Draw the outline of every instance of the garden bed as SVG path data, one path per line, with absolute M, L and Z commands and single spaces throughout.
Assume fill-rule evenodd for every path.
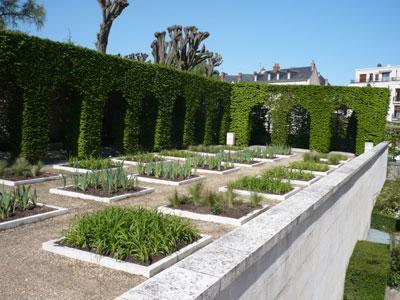
M 301 186 L 308 186 L 312 184 L 322 177 L 316 175 L 301 171 L 296 171 L 288 169 L 284 167 L 276 167 L 265 171 L 258 177 L 264 176 L 278 180 L 280 180 L 283 182 L 290 183 L 294 185 Z
M 143 164 L 154 162 L 158 162 L 165 161 L 165 159 L 156 155 L 153 153 L 141 153 L 137 154 L 127 155 L 122 157 L 116 158 L 112 158 L 111 160 L 116 163 L 120 164 L 124 163 L 123 164 L 135 166 L 141 163 L 145 163 Z
M 0 221 L 0 230 L 10 229 L 18 226 L 32 223 L 36 222 L 57 216 L 65 214 L 68 212 L 68 209 L 46 204 L 37 203 L 37 205 L 33 208 L 28 210 L 15 212 L 15 215 L 12 216 Z
M 286 179 L 282 179 L 283 182 L 288 182 L 292 184 L 297 186 L 306 187 L 311 185 L 317 181 L 322 177 L 320 176 L 315 176 L 314 178 L 307 181 L 301 180 Z
M 301 190 L 299 187 L 293 187 L 292 190 L 282 195 L 276 194 L 259 192 L 241 189 L 235 189 L 235 187 L 232 191 L 237 194 L 239 195 L 246 196 L 250 196 L 254 194 L 261 196 L 264 198 L 272 200 L 282 201 L 287 199 Z M 228 190 L 228 186 L 223 186 L 218 189 L 219 192 L 227 192 Z
M 190 177 L 186 178 L 167 179 L 159 178 L 152 176 L 147 176 L 135 174 L 131 175 L 129 176 L 131 176 L 138 179 L 139 181 L 144 182 L 157 184 L 168 185 L 176 186 L 183 185 L 191 183 L 205 179 L 205 176 L 199 175 L 191 175 Z
M 0 179 L 0 183 L 1 185 L 12 186 L 24 185 L 40 183 L 48 181 L 57 180 L 62 178 L 62 175 L 57 174 L 59 175 L 48 173 L 39 173 L 38 176 L 34 177 L 27 177 L 23 176 L 13 177 L 1 177 Z
M 220 156 L 212 156 L 214 157 L 206 156 L 197 156 L 187 160 L 187 164 L 188 164 L 193 168 L 193 172 L 202 173 L 220 174 L 222 175 L 234 172 L 241 168 L 234 167 L 233 163 L 227 163 L 223 162 Z
M 223 175 L 235 172 L 240 170 L 240 167 L 231 167 L 233 168 L 228 168 L 224 170 L 219 171 L 214 169 L 206 169 L 200 168 L 194 169 L 193 168 L 194 172 L 208 174 L 214 174 Z
M 239 208 L 234 207 L 219 215 L 212 214 L 208 208 L 204 207 L 196 207 L 195 205 L 191 204 L 180 205 L 177 209 L 169 206 L 162 206 L 158 208 L 158 211 L 165 214 L 173 215 L 181 217 L 190 219 L 223 224 L 238 226 L 242 225 L 249 221 L 255 217 L 269 209 L 269 205 L 262 205 L 252 208 L 245 204 L 247 203 L 243 203 Z
M 319 171 L 307 170 L 291 168 L 291 170 L 296 171 L 301 171 L 307 173 L 313 174 L 317 176 L 326 176 L 335 170 L 336 169 L 330 169 L 326 171 L 322 172 L 324 171 Z
M 234 167 L 238 167 L 253 168 L 258 167 L 266 163 L 265 162 L 265 161 L 254 160 L 250 163 L 237 163 L 235 162 L 233 163 Z
M 64 164 L 59 164 L 53 165 L 53 169 L 62 171 L 66 171 L 66 172 L 82 174 L 100 172 L 106 170 L 115 170 L 119 167 L 118 166 L 117 164 L 110 168 L 104 169 L 95 169 L 97 170 L 78 168 L 73 167 L 68 163 L 62 163 Z M 125 165 L 124 168 L 126 168 Z
M 102 210 L 77 217 L 61 239 L 53 240 L 43 243 L 42 248 L 47 251 L 61 255 L 133 274 L 150 277 L 177 262 L 210 242 L 212 237 L 200 235 L 197 229 L 187 221 L 174 216 L 163 215 L 156 211 L 142 208 L 127 208 L 109 207 Z

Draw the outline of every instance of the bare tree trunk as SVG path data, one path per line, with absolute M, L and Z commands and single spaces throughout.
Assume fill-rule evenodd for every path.
M 104 53 L 106 53 L 106 51 L 108 43 L 108 39 L 112 24 L 112 23 L 107 24 L 103 23 L 100 26 L 100 30 L 98 34 L 97 33 L 97 38 L 96 47 L 97 51 Z

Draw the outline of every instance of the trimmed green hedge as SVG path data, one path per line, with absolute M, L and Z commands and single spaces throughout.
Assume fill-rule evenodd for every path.
M 347 268 L 344 292 L 344 300 L 375 300 L 384 299 L 390 267 L 391 254 L 388 246 L 386 245 L 374 243 L 366 241 L 358 241 L 355 247 Z
M 396 232 L 400 231 L 400 220 L 380 213 L 374 210 L 371 216 L 371 228 L 387 232 Z
M 288 116 L 294 107 L 299 106 L 307 110 L 311 117 L 310 132 L 310 149 L 325 152 L 330 151 L 331 127 L 332 112 L 336 109 L 345 106 L 354 111 L 357 117 L 356 153 L 361 154 L 364 150 L 364 143 L 369 140 L 377 144 L 385 139 L 385 128 L 389 97 L 388 89 L 328 86 L 270 85 L 251 83 L 238 83 L 233 86 L 232 90 L 231 111 L 232 120 L 230 130 L 236 133 L 236 140 L 239 145 L 248 145 L 250 136 L 249 115 L 253 107 L 260 105 L 265 105 L 271 110 L 272 118 L 272 144 L 288 144 Z
M 194 127 L 202 125 L 194 123 L 195 119 L 204 120 L 204 131 L 197 142 L 206 144 L 217 143 L 224 139 L 229 126 L 229 114 L 231 85 L 214 79 L 209 79 L 186 72 L 179 72 L 167 67 L 136 62 L 115 56 L 102 54 L 88 49 L 42 39 L 15 32 L 0 31 L 0 79 L 1 84 L 0 99 L 6 99 L 8 107 L 18 106 L 18 96 L 14 87 L 4 83 L 12 83 L 22 92 L 23 104 L 21 125 L 16 129 L 8 125 L 16 110 L 1 115 L 0 124 L 4 123 L 6 130 L 14 134 L 8 134 L 0 150 L 12 152 L 16 155 L 20 154 L 31 160 L 37 160 L 45 155 L 49 142 L 62 142 L 69 152 L 81 156 L 98 155 L 101 146 L 109 146 L 129 152 L 143 148 L 159 149 L 172 147 L 173 143 L 183 146 L 195 143 Z M 105 108 L 113 105 L 106 105 L 108 101 L 125 102 L 117 116 L 124 116 L 124 130 L 115 130 L 115 135 L 107 138 L 116 145 L 103 145 Z M 177 123 L 172 114 L 178 100 L 184 103 L 181 119 L 184 124 Z M 204 99 L 206 107 L 203 118 L 195 118 L 200 102 Z M 115 94 L 122 95 L 120 101 L 112 101 Z M 79 128 L 71 125 L 70 119 L 79 124 Z M 53 107 L 61 107 L 55 117 Z M 56 129 L 64 135 L 51 134 Z M 119 128 L 121 124 L 112 124 L 112 128 Z M 56 137 L 57 141 L 51 141 L 49 136 Z M 149 99 L 157 105 L 148 105 Z M 173 125 L 180 129 L 178 134 Z M 107 134 L 113 134 L 110 129 Z

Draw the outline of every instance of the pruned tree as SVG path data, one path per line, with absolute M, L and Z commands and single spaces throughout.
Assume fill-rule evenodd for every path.
M 149 55 L 145 53 L 140 52 L 138 53 L 133 53 L 125 56 L 125 58 L 136 61 L 147 62 L 147 58 L 148 60 Z
M 183 27 L 179 25 L 175 25 L 168 28 L 168 33 L 171 41 L 166 42 L 166 32 L 155 32 L 155 40 L 151 43 L 152 53 L 154 59 L 154 63 L 159 64 L 170 65 L 179 70 L 192 70 L 201 63 L 212 56 L 211 52 L 207 51 L 203 41 L 209 37 L 209 33 L 199 31 L 197 27 L 191 26 Z
M 215 68 L 221 65 L 223 61 L 223 59 L 221 55 L 217 53 L 214 53 L 210 52 L 211 56 L 212 57 L 207 58 L 206 63 L 206 77 L 212 78 L 215 73 Z
M 43 5 L 36 3 L 36 0 L 27 0 L 23 1 L 19 0 L 0 0 L 0 29 L 5 29 L 17 26 L 19 22 L 29 23 L 33 24 L 39 29 L 43 26 L 45 19 L 46 12 Z
M 106 53 L 107 46 L 108 44 L 108 40 L 112 25 L 114 21 L 122 12 L 129 4 L 128 0 L 98 0 L 100 6 L 102 11 L 102 22 L 100 25 L 100 29 L 97 35 L 96 49 L 100 52 Z

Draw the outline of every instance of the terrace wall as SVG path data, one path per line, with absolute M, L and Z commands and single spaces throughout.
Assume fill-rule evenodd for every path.
M 387 143 L 381 143 L 319 181 L 254 219 L 173 266 L 122 295 L 119 299 L 272 299 L 343 299 L 343 290 L 346 268 L 356 242 L 366 237 L 370 224 L 370 218 L 375 199 L 385 181 L 387 169 Z

